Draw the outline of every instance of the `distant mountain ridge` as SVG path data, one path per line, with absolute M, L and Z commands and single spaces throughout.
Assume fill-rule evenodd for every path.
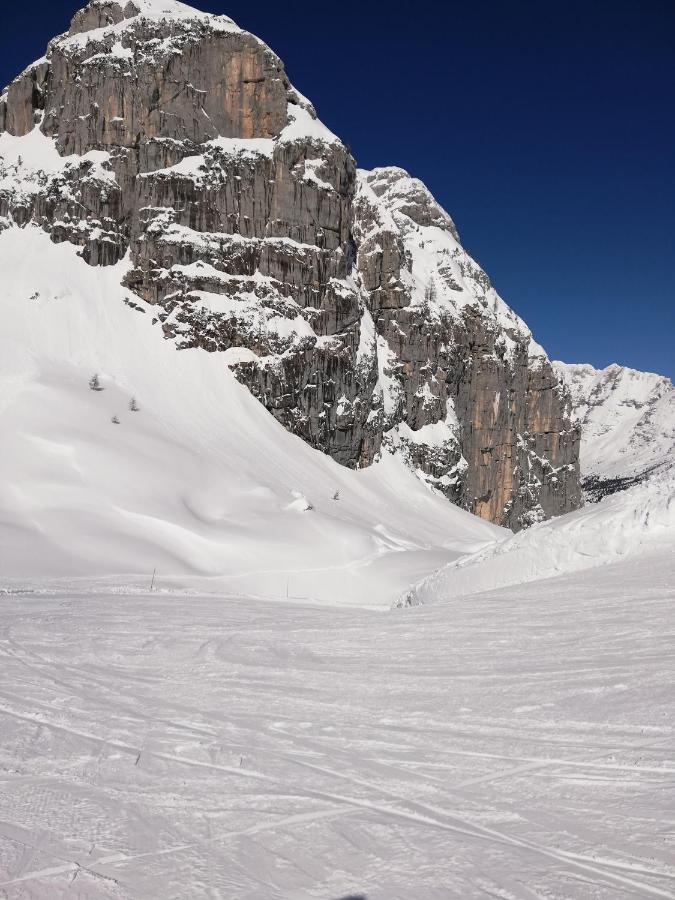
M 217 354 L 285 428 L 348 468 L 363 468 L 392 452 L 453 502 L 487 520 L 516 529 L 578 508 L 582 501 L 579 478 L 579 428 L 571 421 L 569 395 L 527 327 L 497 295 L 488 277 L 462 248 L 453 222 L 422 183 L 394 167 L 359 172 L 346 146 L 320 122 L 312 105 L 290 84 L 281 62 L 268 46 L 226 17 L 201 13 L 173 0 L 94 0 L 74 18 L 69 31 L 51 41 L 45 55 L 16 78 L 0 98 L 0 228 L 40 227 L 55 241 L 75 244 L 85 265 L 106 267 L 123 263 L 124 302 L 155 321 L 159 339 Z
M 555 361 L 553 367 L 570 392 L 575 412 L 581 426 L 581 467 L 584 489 L 588 499 L 596 500 L 640 482 L 665 469 L 675 465 L 675 388 L 668 377 L 616 365 L 599 370 L 589 365 L 567 364 Z

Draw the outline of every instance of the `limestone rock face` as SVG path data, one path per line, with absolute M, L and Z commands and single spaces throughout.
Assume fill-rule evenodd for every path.
M 359 246 L 358 264 L 381 345 L 382 356 L 389 381 L 384 387 L 391 396 L 384 440 L 406 453 L 432 484 L 457 503 L 484 518 L 515 529 L 579 506 L 579 429 L 570 423 L 568 398 L 543 351 L 533 341 L 525 324 L 499 299 L 488 278 L 461 247 L 454 224 L 421 183 L 400 169 L 389 168 L 360 173 L 355 230 Z
M 462 249 L 453 222 L 420 182 L 395 167 L 359 173 L 346 146 L 320 123 L 311 104 L 293 89 L 277 56 L 262 41 L 238 28 L 230 19 L 200 13 L 174 0 L 94 0 L 74 17 L 69 32 L 51 41 L 45 57 L 20 74 L 0 98 L 0 227 L 40 226 L 56 241 L 71 241 L 89 265 L 124 264 L 130 305 L 151 313 L 164 340 L 221 354 L 234 373 L 284 426 L 347 467 L 370 466 L 383 451 L 401 454 L 431 486 L 482 517 L 515 528 L 579 506 L 578 429 L 570 423 L 568 396 L 526 327 L 495 293 L 486 275 Z
M 251 138 L 276 136 L 285 124 L 289 85 L 280 60 L 264 44 L 223 17 L 170 17 L 158 21 L 140 14 L 134 3 L 93 3 L 75 16 L 68 34 L 51 42 L 47 60 L 26 71 L 8 87 L 6 130 L 19 137 L 32 130 L 37 112 L 43 112 L 42 132 L 56 139 L 62 155 L 109 147 L 135 147 L 151 138 L 202 141 L 219 136 Z

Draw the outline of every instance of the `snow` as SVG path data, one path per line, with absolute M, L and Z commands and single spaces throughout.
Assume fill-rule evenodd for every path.
M 385 453 L 380 464 L 358 472 L 347 470 L 285 431 L 227 370 L 233 359 L 195 349 L 178 351 L 153 322 L 157 310 L 134 297 L 140 313 L 121 302 L 127 293 L 119 285 L 129 262 L 103 268 L 87 267 L 71 244 L 53 244 L 45 233 L 32 226 L 0 232 L 0 268 L 3 272 L 0 347 L 0 569 L 4 577 L 114 577 L 132 585 L 156 568 L 164 585 L 208 588 L 278 599 L 300 597 L 323 603 L 388 607 L 403 590 L 442 564 L 507 534 L 456 508 L 424 487 L 404 465 Z M 302 513 L 287 508 L 298 490 L 315 508 Z M 96 372 L 105 390 L 97 393 L 87 387 Z M 130 398 L 136 397 L 141 411 L 129 412 Z M 274 319 L 271 326 L 283 332 L 287 321 Z
M 67 159 L 59 155 L 54 139 L 46 137 L 42 132 L 39 127 L 35 127 L 23 137 L 16 137 L 5 131 L 0 134 L 0 158 L 5 165 L 16 166 L 20 158 L 26 168 L 35 171 L 41 171 L 47 174 L 53 174 L 61 171 Z
M 215 148 L 232 157 L 246 157 L 265 156 L 272 159 L 275 140 L 263 138 L 245 139 L 219 137 L 203 145 L 206 151 Z M 159 176 L 173 176 L 177 175 L 187 177 L 200 182 L 207 173 L 207 165 L 205 153 L 188 156 L 172 166 L 146 173 L 141 173 L 140 178 L 155 178 Z
M 656 467 L 675 463 L 675 389 L 667 377 L 615 365 L 599 370 L 589 365 L 571 365 L 555 361 L 554 369 L 570 390 L 575 410 L 582 424 L 581 463 L 583 475 L 594 475 L 604 478 L 630 478 L 647 473 Z
M 456 433 L 452 426 L 452 416 L 453 412 L 451 407 L 450 414 L 450 423 L 443 420 L 425 425 L 416 430 L 411 429 L 404 421 L 397 426 L 399 436 L 413 443 L 421 444 L 433 448 L 441 447 L 448 442 L 456 443 Z
M 466 601 L 385 613 L 263 602 L 231 596 L 159 591 L 131 591 L 72 582 L 45 591 L 1 595 L 0 653 L 4 670 L 0 695 L 0 894 L 44 900 L 77 896 L 90 900 L 230 898 L 241 900 L 320 900 L 362 896 L 372 900 L 468 900 L 472 898 L 596 900 L 672 899 L 675 888 L 675 840 L 672 827 L 675 739 L 673 727 L 675 568 L 672 552 L 546 582 L 474 596 Z M 292 515 L 300 522 L 313 514 L 298 509 Z
M 355 364 L 355 368 L 365 365 L 369 367 L 375 358 L 376 350 L 376 338 L 374 322 L 368 309 L 364 308 L 361 317 L 359 336 L 359 345 L 357 349 Z
M 96 45 L 110 37 L 119 38 L 124 34 L 139 16 L 154 22 L 173 21 L 185 23 L 198 22 L 206 24 L 213 30 L 238 33 L 242 30 L 228 16 L 205 13 L 175 0 L 132 0 L 139 11 L 137 15 L 128 17 L 117 23 L 75 34 L 67 34 L 55 39 L 59 47 L 66 49 L 85 49 L 90 45 Z M 120 3 L 123 9 L 128 8 L 126 3 Z
M 675 546 L 675 467 L 671 467 L 622 492 L 611 495 L 598 504 L 590 504 L 580 510 L 555 519 L 539 523 L 475 554 L 452 562 L 424 579 L 415 589 L 416 599 L 422 603 L 433 603 L 486 590 L 606 565 L 624 558 L 637 559 L 646 554 L 671 551 Z
M 335 135 L 317 118 L 306 107 L 292 104 L 288 108 L 288 116 L 290 121 L 282 131 L 279 137 L 279 143 L 290 143 L 297 140 L 303 140 L 308 139 L 327 144 L 341 144 L 340 139 Z
M 411 203 L 422 203 L 435 213 L 436 220 L 434 224 L 450 231 L 457 240 L 459 240 L 454 223 L 450 215 L 438 204 L 422 181 L 409 175 L 404 169 L 394 166 L 378 167 L 365 174 L 372 180 L 379 184 L 386 184 L 387 207 L 394 213 L 399 212 L 405 214 Z
M 318 171 L 326 165 L 323 159 L 305 159 L 304 166 L 303 179 L 316 185 L 323 190 L 335 191 L 333 185 L 325 181 L 319 176 Z
M 141 15 L 150 18 L 160 20 L 166 18 L 182 18 L 193 19 L 198 17 L 208 19 L 215 18 L 233 21 L 225 16 L 219 16 L 215 17 L 209 14 L 201 12 L 194 8 L 177 0 L 133 0 L 134 5 L 139 9 Z
M 262 155 L 272 158 L 274 147 L 274 139 L 256 138 L 247 139 L 218 137 L 206 144 L 206 147 L 216 147 L 226 153 L 232 155 Z
M 441 900 L 470 898 L 600 900 L 675 896 L 673 721 L 675 574 L 675 405 L 669 380 L 619 367 L 556 366 L 583 421 L 582 468 L 603 478 L 645 476 L 641 482 L 582 510 L 512 535 L 452 506 L 385 448 L 377 465 L 350 472 L 287 432 L 235 379 L 230 366 L 280 363 L 237 346 L 221 354 L 182 349 L 163 337 L 157 309 L 120 287 L 131 260 L 104 268 L 87 267 L 71 244 L 53 244 L 42 230 L 0 220 L 0 659 L 0 895 L 8 898 L 234 898 L 238 900 Z M 458 241 L 453 222 L 418 180 L 393 167 L 359 174 L 359 193 L 374 206 L 376 226 L 399 234 L 413 266 L 404 276 L 414 304 L 427 304 L 432 316 L 455 315 L 467 304 L 480 304 L 501 334 L 497 352 L 513 355 L 515 333 L 528 339 L 532 364 L 546 357 Z M 239 279 L 198 261 L 171 272 L 242 284 L 236 297 L 197 290 L 188 295 L 195 307 L 232 316 L 282 340 L 327 343 L 292 306 L 263 308 L 251 285 L 273 283 L 259 274 Z M 22 139 L 0 134 L 0 188 L 28 191 L 82 157 L 61 157 L 37 127 Z M 380 380 L 371 416 L 392 416 L 403 396 L 398 361 L 364 309 L 356 363 L 364 369 L 377 362 Z M 389 439 L 443 450 L 456 439 L 457 419 L 451 406 L 445 419 L 413 431 L 404 422 Z M 301 97 L 278 141 L 338 142 Z M 174 0 L 134 0 L 146 18 L 208 21 L 215 29 L 238 30 L 230 19 L 202 14 Z M 213 246 L 252 239 L 194 232 L 162 216 L 152 226 L 163 239 Z M 273 155 L 275 141 L 219 139 L 208 144 L 228 153 Z M 128 22 L 58 41 L 78 46 L 121 35 Z M 107 152 L 87 153 L 92 177 L 111 180 Z M 187 158 L 167 171 L 201 178 L 202 155 Z M 304 161 L 304 178 L 324 189 L 319 158 Z M 116 40 L 109 53 L 123 61 L 132 55 Z M 268 238 L 293 250 L 306 247 L 288 239 Z M 349 415 L 351 402 L 343 394 L 337 411 Z M 415 222 L 421 203 L 432 224 Z M 88 389 L 95 372 L 103 390 Z M 419 398 L 434 402 L 428 385 Z
M 54 139 L 46 137 L 37 126 L 22 137 L 16 137 L 6 132 L 0 133 L 0 187 L 9 190 L 17 190 L 38 189 L 40 181 L 63 172 L 69 166 L 82 164 L 88 162 L 92 164 L 89 176 L 106 181 L 115 181 L 114 173 L 103 166 L 110 161 L 110 153 L 105 151 L 91 150 L 81 156 L 76 155 L 60 156 Z
M 120 281 L 130 261 L 106 268 L 87 267 L 70 244 L 57 244 L 30 225 L 0 233 L 0 316 L 0 654 L 4 671 L 0 693 L 0 894 L 47 900 L 78 895 L 89 900 L 236 897 L 240 900 L 316 900 L 362 896 L 375 900 L 470 898 L 602 900 L 674 896 L 672 654 L 675 601 L 675 495 L 671 470 L 665 467 L 643 483 L 591 507 L 512 536 L 456 508 L 426 487 L 390 452 L 365 471 L 349 472 L 286 432 L 227 370 L 253 355 L 239 347 L 222 354 L 176 350 L 153 322 L 157 309 L 132 298 L 142 312 L 126 307 Z M 452 433 L 452 411 L 447 420 L 409 434 L 433 445 Z M 387 343 L 379 347 L 386 403 L 396 403 L 397 381 L 386 369 Z M 376 333 L 365 313 L 360 357 L 365 365 Z M 388 608 L 415 583 L 414 608 Z M 202 301 L 227 304 L 229 298 L 200 292 Z M 104 391 L 88 389 L 96 372 Z
M 115 182 L 115 175 L 110 169 L 104 168 L 110 159 L 110 154 L 105 151 L 92 150 L 83 155 L 59 156 L 54 139 L 45 136 L 37 126 L 23 137 L 16 137 L 6 132 L 0 133 L 0 190 L 27 195 L 35 194 L 43 188 L 49 179 L 63 172 L 71 165 L 80 166 L 87 162 L 91 164 L 87 177 L 98 181 Z

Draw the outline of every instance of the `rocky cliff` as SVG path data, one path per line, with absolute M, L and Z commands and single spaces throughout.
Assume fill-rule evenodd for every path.
M 223 361 L 285 427 L 345 466 L 369 466 L 382 452 L 400 453 L 423 478 L 454 502 L 486 519 L 514 529 L 579 507 L 579 428 L 570 421 L 569 395 L 524 323 L 499 298 L 486 275 L 462 248 L 453 222 L 421 183 L 396 167 L 359 172 L 346 146 L 320 123 L 311 104 L 290 85 L 279 59 L 266 45 L 222 16 L 205 15 L 172 0 L 94 0 L 74 18 L 69 31 L 51 42 L 44 57 L 21 74 L 0 97 L 0 227 L 41 227 L 55 240 L 75 243 L 85 263 L 101 267 L 127 258 L 127 303 L 155 320 L 162 336 L 178 347 L 222 353 Z

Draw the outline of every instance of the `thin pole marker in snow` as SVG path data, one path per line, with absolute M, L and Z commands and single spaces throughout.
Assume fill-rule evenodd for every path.
M 156 566 L 153 570 L 153 573 L 150 587 L 150 591 L 154 590 L 154 585 L 156 573 Z

